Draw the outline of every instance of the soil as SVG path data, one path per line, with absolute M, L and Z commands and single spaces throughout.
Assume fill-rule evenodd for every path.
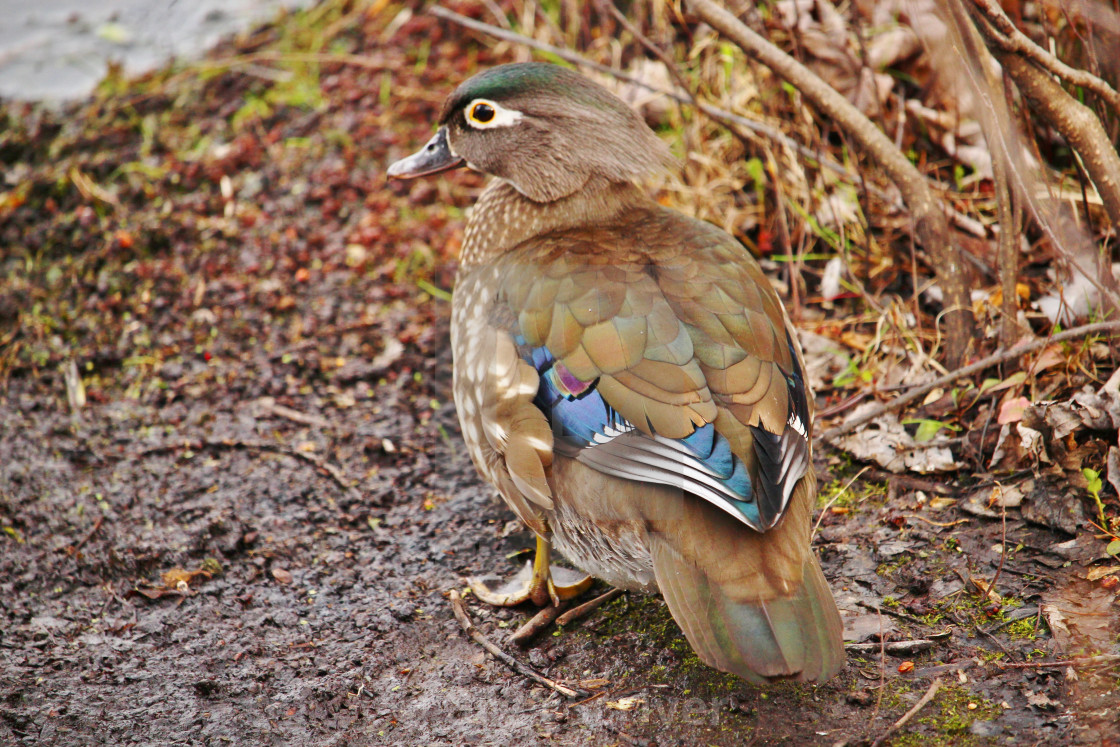
M 571 700 L 510 670 L 464 634 L 447 599 L 467 575 L 514 571 L 532 546 L 531 536 L 476 475 L 461 440 L 449 392 L 448 302 L 463 214 L 483 182 L 467 172 L 405 186 L 384 184 L 384 166 L 426 139 L 443 96 L 470 72 L 508 59 L 427 15 L 376 2 L 372 11 L 328 5 L 215 50 L 208 63 L 129 84 L 111 82 L 94 100 L 62 113 L 8 103 L 0 129 L 0 157 L 7 175 L 0 210 L 0 346 L 0 744 L 410 744 L 865 744 L 881 736 L 938 681 L 938 692 L 886 744 L 1096 744 L 1116 736 L 1116 664 L 1046 664 L 1082 653 L 1109 653 L 1117 634 L 1114 586 L 1084 578 L 1104 544 L 1013 508 L 1003 514 L 893 482 L 857 481 L 849 508 L 825 512 L 816 541 L 854 644 L 845 671 L 827 684 L 755 687 L 698 663 L 659 598 L 625 595 L 568 629 L 549 629 L 526 651 L 505 639 L 534 609 L 488 609 L 467 596 L 467 610 L 482 633 L 529 665 L 586 693 Z M 272 51 L 332 24 L 345 53 L 365 55 L 365 65 L 292 63 L 281 93 L 260 70 Z M 822 484 L 857 472 L 840 456 L 818 449 Z M 1061 486 L 1038 480 L 1026 504 L 1069 503 Z M 1053 633 L 1042 610 L 1048 603 L 1066 611 L 1072 632 Z M 877 641 L 918 641 L 914 648 L 893 654 Z M 998 599 L 973 581 L 998 575 Z M 1091 618 L 1099 628 L 1078 638 L 1077 624 Z

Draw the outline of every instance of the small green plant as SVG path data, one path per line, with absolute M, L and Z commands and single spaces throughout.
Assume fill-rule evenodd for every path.
M 1100 493 L 1103 487 L 1103 482 L 1099 472 L 1090 468 L 1083 468 L 1082 473 L 1087 482 L 1087 489 L 1097 505 L 1098 513 L 1102 528 L 1107 528 L 1104 505 L 1100 497 Z
M 944 429 L 956 432 L 962 429 L 959 426 L 946 422 L 930 419 L 907 419 L 902 421 L 903 425 L 917 424 L 918 428 L 914 436 L 914 440 L 919 443 L 931 441 L 940 431 Z
M 863 360 L 859 358 L 849 358 L 844 370 L 835 377 L 832 385 L 837 388 L 846 388 L 851 387 L 857 384 L 871 384 L 873 377 L 871 371 L 862 367 Z

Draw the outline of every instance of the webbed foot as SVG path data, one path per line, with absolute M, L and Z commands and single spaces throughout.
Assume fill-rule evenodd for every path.
M 591 586 L 593 579 L 587 574 L 550 564 L 551 545 L 548 541 L 538 536 L 536 554 L 533 561 L 529 562 L 511 579 L 504 581 L 495 581 L 482 577 L 474 577 L 467 579 L 471 590 L 480 601 L 497 606 L 516 606 L 528 600 L 541 607 L 550 605 L 557 606 L 562 602 L 580 596 Z

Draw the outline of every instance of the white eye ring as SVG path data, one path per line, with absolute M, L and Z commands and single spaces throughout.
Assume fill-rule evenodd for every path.
M 500 127 L 508 127 L 517 123 L 523 116 L 521 112 L 504 107 L 491 100 L 479 98 L 471 101 L 464 109 L 464 118 L 469 126 L 476 129 L 488 129 Z M 489 119 L 486 118 L 485 114 L 490 114 Z

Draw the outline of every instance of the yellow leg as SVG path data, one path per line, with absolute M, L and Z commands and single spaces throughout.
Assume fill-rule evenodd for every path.
M 496 586 L 492 586 L 480 578 L 467 579 L 471 590 L 480 601 L 497 606 L 514 606 L 530 600 L 538 606 L 558 605 L 561 601 L 574 598 L 584 593 L 591 586 L 592 578 L 586 574 L 550 564 L 551 542 L 537 535 L 537 551 L 532 562 L 528 562 L 515 577 Z

